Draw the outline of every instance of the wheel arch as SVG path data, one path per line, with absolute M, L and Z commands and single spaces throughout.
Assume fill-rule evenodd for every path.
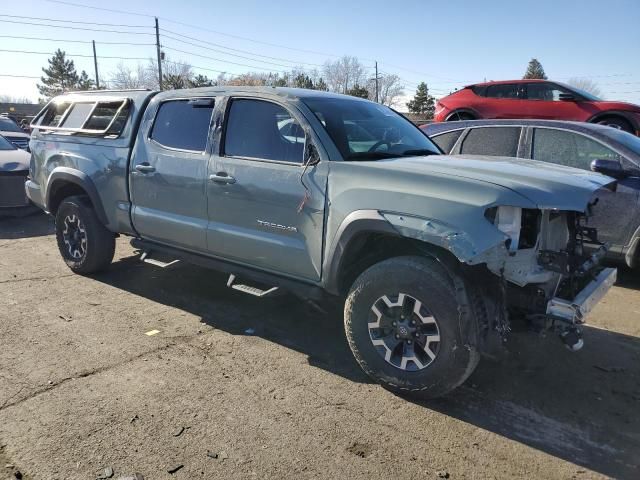
M 467 107 L 462 107 L 464 108 L 457 108 L 448 114 L 446 118 L 445 117 L 445 121 L 451 121 L 453 117 L 457 114 L 461 114 L 461 113 L 473 116 L 473 119 L 480 119 L 481 117 L 476 111 L 472 109 Z
M 46 205 L 47 211 L 54 215 L 64 199 L 74 195 L 84 195 L 88 197 L 95 211 L 98 218 L 103 225 L 108 225 L 108 220 L 95 184 L 87 174 L 81 171 L 66 167 L 57 167 L 52 172 L 47 182 Z
M 626 112 L 618 110 L 607 110 L 593 115 L 586 121 L 589 123 L 596 123 L 603 120 L 607 118 L 619 118 L 629 123 L 634 130 L 636 131 L 640 130 L 640 123 L 634 120 L 634 118 Z
M 446 263 L 451 267 L 460 265 L 462 261 L 455 253 L 441 245 L 415 236 L 408 232 L 400 231 L 386 218 L 379 212 L 375 210 L 365 210 L 352 213 L 344 219 L 327 254 L 327 261 L 325 265 L 325 289 L 334 295 L 344 295 L 348 290 L 359 274 L 374 264 L 390 258 L 406 255 L 430 255 Z

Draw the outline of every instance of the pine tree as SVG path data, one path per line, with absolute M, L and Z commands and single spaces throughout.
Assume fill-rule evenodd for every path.
M 429 119 L 433 118 L 435 107 L 435 98 L 429 94 L 428 87 L 425 82 L 421 82 L 418 86 L 414 98 L 406 104 L 410 113 L 421 115 L 425 115 L 425 119 Z
M 94 89 L 95 84 L 94 80 L 90 79 L 87 74 L 86 71 L 82 70 L 82 71 L 79 77 L 78 76 L 77 84 L 75 88 L 79 90 L 89 90 Z
M 346 90 L 346 94 L 351 96 L 363 98 L 368 99 L 369 97 L 369 92 L 366 87 L 362 87 L 357 84 L 352 87 L 353 88 Z
M 294 78 L 293 85 L 293 86 L 298 88 L 313 89 L 313 82 L 309 76 L 304 74 L 299 74 Z
M 48 60 L 49 68 L 41 68 L 45 76 L 40 77 L 42 84 L 37 85 L 40 94 L 46 97 L 47 99 L 60 94 L 66 91 L 76 89 L 79 81 L 73 60 L 67 60 L 65 52 L 58 49 L 53 56 Z
M 313 89 L 323 91 L 328 91 L 328 86 L 322 77 L 314 83 L 313 88 Z
M 542 79 L 546 80 L 547 77 L 541 63 L 535 58 L 532 58 L 529 62 L 527 69 L 522 79 Z
M 215 86 L 215 82 L 207 77 L 206 75 L 199 74 L 194 77 L 188 81 L 189 88 L 206 87 Z

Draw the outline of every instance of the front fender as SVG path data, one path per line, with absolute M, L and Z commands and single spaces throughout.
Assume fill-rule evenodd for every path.
M 97 216 L 104 225 L 108 225 L 108 220 L 100 197 L 97 189 L 91 178 L 85 173 L 79 170 L 67 167 L 56 167 L 49 176 L 46 183 L 47 187 L 46 192 L 46 201 L 45 205 L 47 210 L 51 212 L 52 199 L 55 198 L 57 191 L 65 185 L 71 183 L 81 188 L 86 192 L 90 199 Z
M 375 210 L 358 210 L 346 216 L 337 230 L 325 256 L 325 263 L 323 268 L 325 288 L 332 293 L 337 294 L 339 290 L 339 277 L 343 262 L 343 258 L 349 244 L 357 235 L 364 233 L 380 233 L 417 240 L 447 250 L 457 258 L 459 262 L 472 265 L 486 261 L 487 252 L 496 251 L 496 247 L 504 246 L 505 236 L 488 222 L 479 222 L 475 225 L 473 234 L 464 230 L 437 220 Z

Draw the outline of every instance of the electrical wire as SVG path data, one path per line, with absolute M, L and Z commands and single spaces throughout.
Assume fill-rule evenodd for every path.
M 104 26 L 113 27 L 138 28 L 156 28 L 151 25 L 137 25 L 119 24 L 115 24 L 100 22 L 94 22 L 78 21 L 62 19 L 57 19 L 44 17 L 40 17 L 22 16 L 16 15 L 0 14 L 0 17 L 4 17 L 13 18 L 33 20 L 52 22 L 57 22 L 79 24 Z
M 44 55 L 55 55 L 55 53 L 50 52 L 28 51 L 22 50 L 18 50 L 0 49 L 0 52 L 11 53 L 29 54 Z M 111 56 L 107 56 L 101 55 L 97 58 L 106 59 L 134 60 L 148 60 L 150 57 L 129 57 Z M 77 54 L 70 54 L 65 52 L 65 55 L 70 57 L 89 58 L 93 58 L 93 55 Z
M 59 39 L 51 38 L 32 37 L 20 36 L 4 35 L 0 35 L 0 38 L 22 39 L 27 40 L 36 40 L 47 41 L 62 42 L 73 43 L 92 44 L 92 41 L 84 40 Z M 155 43 L 143 43 L 123 42 L 101 41 L 95 41 L 96 44 L 118 45 L 141 46 L 155 46 Z
M 132 32 L 116 30 L 105 29 L 89 28 L 78 27 L 63 25 L 55 25 L 49 24 L 28 22 L 11 20 L 4 20 L 0 19 L 0 22 L 5 23 L 26 25 L 39 26 L 54 28 L 62 28 L 70 30 L 76 30 L 96 32 L 102 32 L 123 34 L 136 35 L 140 35 L 155 36 L 155 33 L 137 32 Z

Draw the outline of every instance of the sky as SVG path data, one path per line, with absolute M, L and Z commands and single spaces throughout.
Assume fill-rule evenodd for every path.
M 94 73 L 91 43 L 81 43 L 96 40 L 100 77 L 108 79 L 120 61 L 134 68 L 139 60 L 104 57 L 155 58 L 154 15 L 159 18 L 161 43 L 170 59 L 193 64 L 195 72 L 216 78 L 215 70 L 236 74 L 251 71 L 289 70 L 297 66 L 311 68 L 344 55 L 357 56 L 373 72 L 374 61 L 378 62 L 380 71 L 400 75 L 408 100 L 418 83 L 425 80 L 434 96 L 440 97 L 459 87 L 479 81 L 521 78 L 530 59 L 534 57 L 540 60 L 550 80 L 565 81 L 573 77 L 586 77 L 596 83 L 607 99 L 640 103 L 640 0 L 541 0 L 529 1 L 505 0 L 396 1 L 366 0 L 240 0 L 234 1 L 172 0 L 139 1 L 112 0 L 108 2 L 91 0 L 0 0 L 0 96 L 39 98 L 36 85 L 48 58 L 58 47 L 70 54 L 79 72 L 84 69 L 93 78 Z M 50 40 L 36 40 L 15 37 L 32 37 Z M 121 42 L 132 45 L 116 45 L 108 42 Z

